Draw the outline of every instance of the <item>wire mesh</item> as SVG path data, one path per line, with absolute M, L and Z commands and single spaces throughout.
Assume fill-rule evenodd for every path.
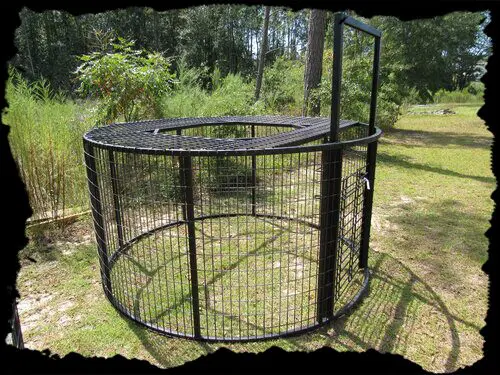
M 204 119 L 207 125 L 191 119 L 176 120 L 174 125 L 165 122 L 136 127 L 137 124 L 116 124 L 107 129 L 96 128 L 84 137 L 85 159 L 103 284 L 106 295 L 119 311 L 138 322 L 162 333 L 204 340 L 238 341 L 268 338 L 305 331 L 331 319 L 359 296 L 367 282 L 367 273 L 359 264 L 363 229 L 364 195 L 366 190 L 367 144 L 376 141 L 381 132 L 369 137 L 367 125 L 344 121 L 337 144 L 323 143 L 330 126 L 324 118 L 305 123 L 303 119 L 249 118 L 243 119 Z M 157 149 L 140 146 L 124 146 L 122 134 L 127 134 L 127 142 L 161 135 L 163 142 L 173 147 L 181 141 L 184 146 L 197 144 L 198 148 Z M 325 177 L 337 165 L 341 165 L 340 191 L 324 190 Z M 240 143 L 237 148 L 221 151 L 214 139 Z M 340 197 L 340 206 L 331 205 L 334 196 Z M 339 155 L 333 159 L 324 156 L 333 150 Z M 338 226 L 332 225 L 330 217 L 337 218 Z M 321 253 L 333 245 L 334 252 Z M 115 144 L 109 134 L 117 135 Z M 274 137 L 281 137 L 279 147 Z M 290 148 L 290 138 L 296 146 Z

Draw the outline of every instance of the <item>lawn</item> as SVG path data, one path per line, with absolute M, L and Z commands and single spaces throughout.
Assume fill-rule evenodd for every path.
M 490 195 L 496 185 L 490 167 L 490 153 L 491 135 L 477 115 L 478 104 L 440 104 L 435 106 L 417 107 L 400 119 L 394 130 L 385 133 L 379 142 L 370 259 L 372 279 L 368 295 L 352 313 L 321 329 L 301 336 L 261 342 L 235 344 L 203 343 L 160 336 L 121 317 L 105 298 L 101 288 L 96 248 L 89 217 L 85 217 L 69 226 L 64 231 L 54 230 L 45 233 L 30 231 L 31 243 L 21 254 L 22 267 L 18 280 L 20 316 L 26 348 L 39 350 L 48 349 L 62 356 L 73 351 L 89 356 L 109 357 L 118 354 L 131 358 L 145 359 L 160 367 L 178 366 L 224 346 L 236 351 L 260 352 L 274 345 L 289 351 L 310 351 L 327 345 L 339 351 L 364 351 L 370 348 L 401 355 L 433 372 L 449 372 L 477 361 L 482 357 L 483 339 L 479 332 L 486 316 L 488 279 L 480 268 L 487 258 L 488 241 L 484 234 L 488 227 L 493 205 Z M 456 114 L 434 114 L 430 112 L 446 108 Z

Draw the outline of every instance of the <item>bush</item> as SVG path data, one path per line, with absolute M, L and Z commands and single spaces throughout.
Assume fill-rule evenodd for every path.
M 470 94 L 482 99 L 483 97 L 485 88 L 483 83 L 479 81 L 474 81 L 476 82 L 470 82 L 465 88 L 466 91 L 470 93 Z
M 370 56 L 355 56 L 351 58 L 345 58 L 343 62 L 343 72 L 341 94 L 341 102 L 340 115 L 342 119 L 347 119 L 365 122 L 369 122 L 369 110 L 371 93 L 372 65 L 372 61 Z M 376 120 L 376 125 L 384 129 L 392 128 L 402 112 L 405 101 L 410 91 L 409 89 L 398 84 L 394 74 L 389 73 L 382 79 L 378 90 Z M 311 96 L 319 96 L 321 101 L 321 116 L 329 116 L 331 108 L 331 90 L 333 55 L 331 49 L 324 52 L 323 63 L 323 75 L 320 87 L 311 93 Z
M 434 103 L 475 103 L 483 101 L 484 89 L 484 85 L 480 82 L 472 82 L 462 90 L 449 91 L 442 89 L 439 90 L 434 94 L 433 99 Z
M 180 86 L 171 93 L 161 98 L 161 109 L 162 117 L 167 118 L 190 117 L 197 117 L 202 116 L 202 110 L 207 100 L 209 100 L 209 94 L 197 86 Z
M 226 116 L 249 115 L 255 115 L 261 113 L 263 109 L 261 102 L 254 103 L 254 93 L 255 85 L 244 81 L 242 77 L 238 74 L 230 74 L 220 80 L 220 83 L 208 98 L 201 110 L 203 116 Z
M 201 88 L 200 73 L 203 77 L 206 71 L 198 69 L 181 69 L 178 79 L 180 83 L 171 93 L 162 98 L 162 112 L 164 117 L 199 117 L 253 115 L 263 113 L 264 108 L 262 100 L 254 103 L 254 84 L 245 82 L 241 76 L 230 74 L 222 78 L 219 71 L 215 69 L 211 76 L 211 81 L 210 85 L 213 89 L 211 93 Z M 211 186 L 211 192 L 215 194 L 224 193 L 226 194 L 236 192 L 235 187 L 247 182 L 251 172 L 248 167 L 233 158 L 219 157 L 210 159 L 208 168 L 214 172 L 209 176 L 203 173 L 202 180 Z M 239 126 L 220 126 L 211 128 L 209 136 L 220 138 L 237 138 L 245 135 Z
M 300 115 L 303 101 L 303 88 L 304 84 L 303 80 L 304 70 L 304 66 L 302 62 L 298 60 L 287 60 L 283 57 L 278 57 L 271 66 L 265 68 L 262 91 L 262 95 L 266 108 L 273 112 L 286 112 Z
M 160 117 L 160 108 L 159 97 L 170 91 L 174 76 L 169 72 L 170 64 L 160 53 L 152 53 L 141 50 L 132 49 L 133 43 L 119 37 L 117 43 L 113 44 L 113 53 L 108 53 L 101 51 L 79 57 L 83 62 L 77 69 L 75 73 L 81 84 L 78 90 L 81 94 L 86 95 L 100 99 L 98 107 L 99 121 L 108 124 L 123 116 L 125 121 L 136 121 L 140 119 Z
M 263 102 L 259 101 L 255 103 L 253 98 L 254 92 L 254 85 L 250 83 L 246 83 L 240 75 L 236 75 L 230 74 L 223 78 L 218 75 L 216 70 L 212 77 L 213 81 L 211 85 L 215 89 L 210 93 L 198 86 L 197 73 L 197 69 L 189 69 L 183 73 L 190 77 L 188 83 L 184 85 L 179 85 L 170 93 L 161 99 L 162 113 L 163 117 L 191 117 L 214 116 L 255 115 L 264 112 Z M 180 75 L 179 82 L 186 82 L 184 78 Z

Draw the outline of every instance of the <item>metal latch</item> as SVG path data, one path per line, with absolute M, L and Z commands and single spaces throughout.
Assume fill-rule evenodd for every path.
M 369 179 L 365 176 L 364 175 L 363 179 L 366 183 L 367 190 L 370 190 L 370 183 Z

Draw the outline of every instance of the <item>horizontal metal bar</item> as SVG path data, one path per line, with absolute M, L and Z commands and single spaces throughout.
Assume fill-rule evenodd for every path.
M 380 31 L 372 26 L 361 22 L 357 20 L 350 16 L 346 15 L 344 20 L 343 18 L 343 23 L 356 29 L 371 35 L 377 38 L 381 38 L 381 31 Z

